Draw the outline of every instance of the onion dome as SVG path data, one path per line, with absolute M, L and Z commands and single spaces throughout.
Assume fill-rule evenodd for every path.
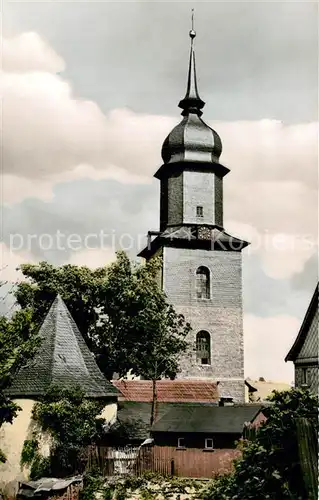
M 201 118 L 202 112 L 205 102 L 201 100 L 198 93 L 196 73 L 195 54 L 193 44 L 196 34 L 193 28 L 189 34 L 191 41 L 190 55 L 187 88 L 185 97 L 179 102 L 179 106 L 182 110 L 183 119 L 170 133 L 165 140 L 162 147 L 162 158 L 165 164 L 169 164 L 179 162 L 190 162 L 219 163 L 219 158 L 222 151 L 222 142 L 217 132 L 207 125 Z

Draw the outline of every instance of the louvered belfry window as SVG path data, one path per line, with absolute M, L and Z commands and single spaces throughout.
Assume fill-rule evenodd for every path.
M 210 297 L 210 274 L 209 269 L 203 266 L 202 266 L 197 269 L 196 274 L 196 294 L 197 298 L 202 299 L 209 299 Z
M 196 340 L 196 353 L 197 363 L 199 364 L 206 365 L 211 364 L 211 354 L 210 339 L 210 335 L 208 332 L 204 331 L 199 331 L 201 332 L 197 333 Z

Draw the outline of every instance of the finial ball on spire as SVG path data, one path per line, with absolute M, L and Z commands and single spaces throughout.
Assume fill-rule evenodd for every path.
M 191 31 L 190 29 L 189 35 L 192 40 L 196 37 L 196 33 L 194 29 L 194 8 L 192 8 L 191 21 Z

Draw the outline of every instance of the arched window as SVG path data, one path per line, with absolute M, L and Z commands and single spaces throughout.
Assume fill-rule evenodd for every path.
M 196 294 L 197 298 L 202 299 L 209 299 L 210 297 L 210 273 L 208 268 L 203 266 L 202 266 L 197 269 L 196 274 Z
M 196 340 L 196 355 L 197 363 L 199 364 L 206 365 L 211 364 L 211 355 L 210 338 L 210 334 L 206 331 L 199 331 L 201 332 L 197 333 Z

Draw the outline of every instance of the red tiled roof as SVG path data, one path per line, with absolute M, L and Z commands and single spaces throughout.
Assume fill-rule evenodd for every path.
M 159 380 L 157 383 L 157 398 L 158 402 L 166 403 L 173 402 L 197 402 L 206 403 L 217 402 L 219 398 L 217 383 L 206 380 Z M 152 402 L 152 381 L 144 380 L 113 380 L 113 385 L 122 393 L 123 397 L 119 396 L 119 400 L 141 402 Z

